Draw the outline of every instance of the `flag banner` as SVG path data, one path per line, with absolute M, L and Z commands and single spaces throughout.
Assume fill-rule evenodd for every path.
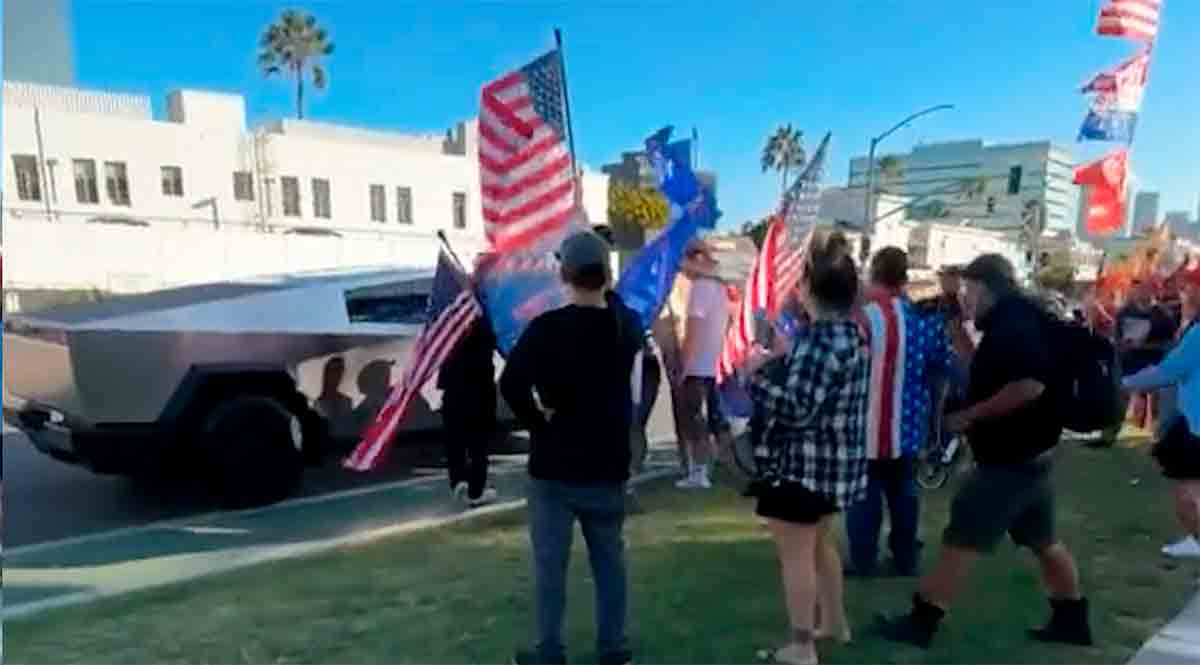
M 1075 171 L 1074 184 L 1088 186 L 1085 215 L 1085 225 L 1088 232 L 1099 235 L 1111 234 L 1124 227 L 1125 216 L 1128 150 L 1120 149 L 1098 160 L 1079 167 Z
M 483 217 L 492 252 L 476 270 L 476 279 L 482 301 L 492 322 L 500 353 L 508 354 L 527 325 L 537 315 L 567 303 L 560 281 L 555 253 L 566 234 L 589 227 L 580 202 L 582 194 L 566 139 L 564 80 L 561 53 L 556 49 L 482 87 L 479 124 L 479 154 Z
M 520 250 L 553 251 L 566 234 L 578 202 L 577 186 L 572 157 L 566 141 L 563 71 L 560 51 L 556 49 L 484 86 L 481 93 L 479 124 L 479 155 L 482 204 L 486 235 L 495 250 L 504 253 Z
M 1151 55 L 1148 49 L 1127 60 L 1094 76 L 1082 86 L 1081 92 L 1107 95 L 1116 97 L 1115 107 L 1127 111 L 1138 111 L 1148 79 L 1148 73 Z
M 1099 111 L 1094 109 L 1089 111 L 1080 128 L 1077 140 L 1081 142 L 1086 140 L 1095 141 L 1132 143 L 1138 118 L 1138 113 L 1111 110 Z
M 1142 42 L 1153 42 L 1157 35 L 1162 4 L 1161 0 L 1109 0 L 1101 7 L 1097 24 L 1097 35 L 1120 37 Z
M 477 281 L 481 297 L 496 336 L 498 350 L 503 356 L 509 353 L 530 321 L 543 312 L 563 306 L 567 303 L 567 296 L 560 279 L 557 259 L 552 252 L 523 252 L 508 256 L 493 255 L 477 268 Z
M 393 443 L 398 429 L 410 405 L 424 387 L 435 375 L 446 359 L 479 318 L 482 310 L 469 285 L 469 279 L 443 249 L 440 253 L 430 295 L 427 322 L 415 342 L 400 381 L 393 386 L 384 404 L 364 433 L 360 442 L 351 454 L 343 462 L 343 467 L 358 471 L 367 471 L 378 466 Z
M 801 279 L 809 242 L 816 224 L 819 207 L 819 183 L 826 161 L 832 133 L 827 133 L 815 153 L 797 179 L 784 194 L 779 210 L 771 223 L 747 280 L 742 299 L 725 339 L 717 370 L 718 382 L 733 376 L 745 361 L 755 337 L 754 326 L 756 318 L 760 313 L 776 326 L 785 300 L 797 289 Z
M 660 191 L 668 201 L 670 220 L 666 229 L 641 250 L 621 276 L 616 288 L 624 303 L 637 313 L 644 329 L 648 329 L 656 318 L 669 295 L 679 270 L 687 245 L 703 229 L 713 228 L 719 215 L 712 192 L 702 185 L 690 166 L 691 143 L 687 141 L 668 143 L 672 128 L 666 127 L 646 140 L 647 157 L 654 170 Z

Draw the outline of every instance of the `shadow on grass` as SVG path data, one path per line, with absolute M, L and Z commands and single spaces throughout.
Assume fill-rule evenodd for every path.
M 310 558 L 263 566 L 216 578 L 12 622 L 6 628 L 6 646 L 13 662 L 290 662 L 486 663 L 506 660 L 513 647 L 532 641 L 531 575 L 523 514 L 513 514 Z M 1043 621 L 1047 612 L 1029 556 L 1007 544 L 978 567 L 930 652 L 889 645 L 866 629 L 874 612 L 906 608 L 915 581 L 906 579 L 850 580 L 846 600 L 856 634 L 854 645 L 826 650 L 824 662 L 958 663 L 967 662 L 1122 662 L 1194 592 L 1192 567 L 1169 566 L 1157 558 L 1157 547 L 1174 533 L 1165 486 L 1142 453 L 1121 449 L 1099 450 L 1065 449 L 1058 474 L 1061 536 L 1079 556 L 1085 588 L 1095 605 L 1094 626 L 1100 645 L 1086 650 L 1027 642 L 1023 629 Z M 648 513 L 631 519 L 628 529 L 632 594 L 631 636 L 638 661 L 662 663 L 750 663 L 756 648 L 775 645 L 785 634 L 786 621 L 774 548 L 752 515 L 752 504 L 727 490 L 685 495 L 660 482 L 641 496 Z M 592 654 L 591 585 L 581 539 L 577 537 L 569 596 L 569 641 L 576 659 Z M 949 490 L 923 495 L 926 564 L 937 554 L 938 533 L 945 523 Z

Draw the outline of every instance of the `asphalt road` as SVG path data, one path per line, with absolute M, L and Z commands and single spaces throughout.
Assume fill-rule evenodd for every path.
M 4 500 L 4 547 L 13 547 L 57 540 L 209 512 L 216 509 L 202 482 L 182 484 L 177 481 L 155 482 L 100 475 L 50 459 L 38 452 L 21 432 L 5 425 L 3 430 Z M 299 496 L 316 496 L 353 488 L 395 481 L 430 472 L 416 469 L 402 455 L 393 455 L 383 468 L 364 474 L 343 470 L 335 463 L 306 472 Z M 652 439 L 672 433 L 668 396 L 663 395 L 658 401 L 649 428 Z

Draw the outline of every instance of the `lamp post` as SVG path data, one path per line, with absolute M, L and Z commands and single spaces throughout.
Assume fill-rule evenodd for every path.
M 943 104 L 924 109 L 910 115 L 879 135 L 871 139 L 868 156 L 868 167 L 866 177 L 863 240 L 861 247 L 861 258 L 864 264 L 869 257 L 869 240 L 874 228 L 873 210 L 875 155 L 876 148 L 881 141 L 918 118 L 938 111 L 953 109 L 955 105 L 949 104 Z

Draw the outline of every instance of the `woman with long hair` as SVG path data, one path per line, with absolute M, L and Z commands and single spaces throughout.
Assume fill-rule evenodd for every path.
M 766 420 L 763 440 L 769 450 L 761 466 L 762 481 L 757 491 L 757 514 L 764 519 L 777 545 L 791 630 L 789 643 L 780 648 L 759 653 L 760 660 L 801 665 L 818 662 L 815 641 L 828 638 L 848 643 L 850 635 L 842 601 L 842 569 L 833 527 L 837 514 L 862 497 L 866 487 L 866 417 L 868 402 L 869 362 L 866 337 L 851 316 L 860 289 L 857 272 L 844 236 L 835 233 L 814 239 L 801 287 L 803 302 L 811 320 L 806 331 L 787 348 L 783 343 L 771 351 L 758 347 L 751 357 L 751 395 Z M 822 626 L 816 627 L 818 606 Z

